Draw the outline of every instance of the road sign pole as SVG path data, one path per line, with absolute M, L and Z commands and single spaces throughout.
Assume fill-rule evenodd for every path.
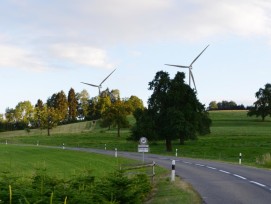
M 144 151 L 142 152 L 143 154 L 143 164 L 144 162 Z

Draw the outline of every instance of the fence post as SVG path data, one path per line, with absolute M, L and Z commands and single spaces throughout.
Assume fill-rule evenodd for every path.
M 171 177 L 171 181 L 175 181 L 175 160 L 172 160 L 172 168 Z

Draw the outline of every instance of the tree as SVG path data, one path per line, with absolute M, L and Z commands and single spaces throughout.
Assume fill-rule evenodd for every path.
M 77 111 L 78 101 L 77 101 L 75 92 L 73 88 L 72 87 L 69 91 L 68 96 L 68 117 L 70 121 L 76 121 L 77 113 Z
M 127 120 L 127 116 L 129 113 L 128 108 L 125 104 L 125 102 L 121 100 L 118 100 L 111 105 L 112 106 L 107 107 L 106 111 L 103 112 L 102 117 L 102 123 L 105 124 L 110 125 L 110 124 L 116 127 L 117 127 L 117 134 L 119 138 L 120 136 L 120 129 L 124 127 L 128 127 L 129 125 L 129 121 Z
M 263 122 L 268 115 L 271 116 L 271 84 L 267 83 L 265 86 L 265 88 L 261 88 L 255 93 L 255 97 L 258 99 L 254 102 L 254 105 L 249 111 L 247 115 L 249 116 L 253 116 L 254 115 L 257 117 L 261 116 Z
M 149 139 L 150 140 L 154 140 L 158 139 L 158 136 L 155 130 L 155 125 L 154 121 L 150 112 L 147 108 L 143 108 L 145 109 L 136 109 L 133 113 L 133 115 L 136 120 L 135 124 L 132 128 L 132 133 L 129 139 L 131 139 L 137 141 L 143 136 Z
M 33 107 L 30 101 L 23 101 L 18 103 L 15 108 L 15 117 L 17 122 L 24 124 L 24 128 L 31 124 L 31 122 L 33 119 L 34 108 Z
M 152 120 L 154 124 L 149 123 L 149 127 L 156 132 L 157 136 L 161 139 L 165 139 L 166 147 L 167 151 L 172 151 L 172 140 L 176 139 L 180 139 L 180 143 L 183 144 L 186 139 L 195 139 L 198 134 L 206 134 L 210 132 L 210 127 L 211 121 L 203 105 L 198 100 L 194 91 L 188 85 L 184 83 L 184 73 L 179 72 L 175 75 L 174 79 L 170 79 L 167 72 L 160 71 L 156 73 L 156 75 L 153 81 L 149 83 L 149 90 L 154 91 L 148 101 L 148 117 Z
M 85 89 L 79 93 L 77 93 L 78 103 L 79 101 L 78 108 L 78 112 L 79 118 L 86 119 L 84 118 L 88 115 L 89 107 L 89 94 Z
M 209 104 L 209 110 L 217 110 L 218 108 L 217 102 L 215 101 L 211 101 Z
M 140 109 L 143 110 L 144 108 L 143 101 L 136 96 L 134 96 L 132 95 L 126 102 L 126 103 L 130 110 L 130 113 L 133 113 L 136 109 Z
M 47 105 L 46 104 L 42 110 L 41 108 L 40 117 L 40 125 L 41 129 L 47 129 L 47 135 L 50 136 L 50 131 L 53 127 L 57 126 L 57 125 L 61 119 L 59 115 L 57 109 L 56 111 L 54 107 L 51 107 Z
M 34 118 L 36 122 L 36 126 L 39 128 L 41 128 L 41 120 L 44 109 L 44 105 L 42 100 L 40 99 L 39 98 L 35 106 L 34 113 Z
M 53 94 L 50 99 L 49 97 L 47 100 L 47 106 L 54 109 L 54 111 L 58 116 L 59 122 L 63 122 L 62 123 L 66 121 L 68 114 L 68 103 L 67 98 L 64 92 L 62 91 L 61 91 L 56 94 Z

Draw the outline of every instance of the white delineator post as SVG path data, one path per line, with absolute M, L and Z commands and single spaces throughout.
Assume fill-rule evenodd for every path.
M 115 157 L 119 156 L 117 154 L 117 148 L 115 148 Z
M 176 151 L 175 156 L 178 157 L 178 149 L 176 149 Z
M 175 160 L 172 160 L 172 168 L 171 177 L 171 181 L 175 181 Z
M 105 151 L 107 148 L 106 147 L 106 143 L 105 146 Z
M 239 156 L 239 163 L 241 166 L 242 160 L 242 153 L 240 153 Z
M 63 147 L 61 148 L 65 149 L 65 146 L 63 142 Z

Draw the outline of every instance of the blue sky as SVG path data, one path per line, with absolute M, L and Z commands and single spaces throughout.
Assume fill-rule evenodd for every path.
M 147 0 L 48 0 L 44 1 L 28 0 L 5 0 L 0 2 L 0 87 L 1 91 L 0 104 L 0 113 L 4 113 L 7 107 L 14 108 L 21 101 L 30 100 L 33 106 L 39 98 L 45 102 L 49 96 L 62 90 L 67 94 L 71 86 L 77 93 L 86 88 L 91 97 L 98 95 L 98 89 L 81 84 L 81 81 L 98 85 L 113 69 L 118 68 L 103 84 L 103 89 L 119 89 L 122 98 L 135 95 L 142 99 L 145 105 L 151 93 L 148 89 L 148 83 L 153 80 L 156 72 L 162 70 L 167 71 L 173 78 L 177 71 L 184 71 L 188 82 L 188 70 L 163 65 L 170 64 L 189 65 L 198 54 L 209 44 L 207 49 L 193 65 L 193 73 L 197 88 L 199 100 L 207 106 L 212 101 L 233 100 L 239 104 L 252 105 L 255 100 L 255 92 L 266 84 L 271 82 L 271 2 L 266 0 Z

